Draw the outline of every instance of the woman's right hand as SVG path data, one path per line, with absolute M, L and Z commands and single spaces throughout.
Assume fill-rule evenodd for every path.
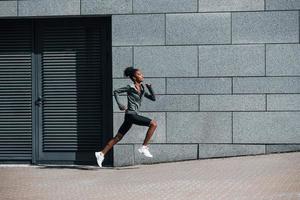
M 119 108 L 121 110 L 126 110 L 127 109 L 126 106 L 122 105 L 120 105 Z

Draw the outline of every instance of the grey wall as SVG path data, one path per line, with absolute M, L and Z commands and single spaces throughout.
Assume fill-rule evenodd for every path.
M 157 95 L 157 101 L 144 100 L 142 108 L 144 115 L 157 120 L 158 127 L 150 144 L 151 151 L 154 155 L 153 159 L 142 158 L 136 151 L 143 141 L 147 128 L 134 126 L 120 143 L 114 147 L 114 160 L 116 166 L 193 159 L 269 153 L 300 150 L 300 63 L 299 24 L 300 0 L 214 0 L 47 0 L 20 0 L 18 1 L 0 1 L 0 17 L 83 15 L 112 15 L 113 87 L 118 88 L 130 82 L 122 77 L 123 68 L 132 65 L 142 69 L 146 77 L 144 83 L 151 82 Z M 114 136 L 122 122 L 124 114 L 118 110 L 114 101 Z M 122 98 L 125 104 L 127 98 Z

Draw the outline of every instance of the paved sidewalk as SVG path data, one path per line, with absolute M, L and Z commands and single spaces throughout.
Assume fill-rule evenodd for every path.
M 36 166 L 16 165 L 12 166 L 6 165 L 0 165 L 0 200 L 42 200 L 46 199 L 61 200 L 102 200 L 106 199 L 113 200 L 117 199 L 132 200 L 184 200 L 182 199 L 192 200 L 300 200 L 300 152 L 263 155 L 213 159 L 186 161 L 184 162 L 165 163 L 150 165 L 141 165 L 129 167 L 109 168 L 99 169 L 92 166 Z

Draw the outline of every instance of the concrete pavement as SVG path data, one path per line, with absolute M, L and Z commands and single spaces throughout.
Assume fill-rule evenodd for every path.
M 40 166 L 20 165 L 0 165 L 0 199 L 3 200 L 72 200 L 76 199 L 85 200 L 99 200 L 110 199 L 139 200 L 143 199 L 150 200 L 172 200 L 176 199 L 201 200 L 300 200 L 300 152 L 250 156 L 198 160 L 181 162 L 165 163 L 150 165 L 140 165 L 128 167 L 106 168 L 100 169 L 94 166 L 66 166 L 44 165 Z

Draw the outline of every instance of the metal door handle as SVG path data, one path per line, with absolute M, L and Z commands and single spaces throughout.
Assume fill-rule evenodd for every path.
M 42 103 L 42 99 L 43 101 L 42 96 L 39 96 L 35 103 L 36 105 L 40 106 Z

